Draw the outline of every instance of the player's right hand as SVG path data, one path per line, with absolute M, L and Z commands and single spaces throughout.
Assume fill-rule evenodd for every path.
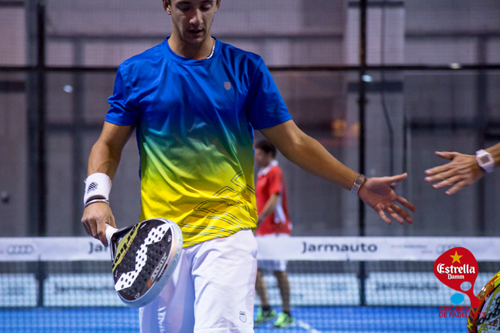
M 450 188 L 445 192 L 447 195 L 451 195 L 459 191 L 463 188 L 472 184 L 482 178 L 485 173 L 479 166 L 476 159 L 476 155 L 470 155 L 453 152 L 436 152 L 436 155 L 444 159 L 451 160 L 446 164 L 425 170 L 426 175 L 425 180 L 428 182 L 435 183 L 431 186 L 435 189 L 441 188 L 449 186 Z
M 109 206 L 109 204 L 100 202 L 96 202 L 87 206 L 84 211 L 81 221 L 88 235 L 89 235 L 101 241 L 104 246 L 108 246 L 106 235 L 106 229 L 108 224 L 116 229 L 115 219 Z

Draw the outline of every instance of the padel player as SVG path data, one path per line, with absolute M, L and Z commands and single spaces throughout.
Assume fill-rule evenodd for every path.
M 256 235 L 258 237 L 287 237 L 291 235 L 292 225 L 289 217 L 287 191 L 283 173 L 276 159 L 276 147 L 269 141 L 264 139 L 258 141 L 255 145 L 255 162 L 260 168 L 257 175 L 256 192 L 258 215 L 258 221 Z M 271 271 L 276 278 L 282 302 L 282 311 L 272 325 L 276 328 L 286 328 L 290 326 L 295 322 L 290 310 L 290 286 L 287 275 L 286 268 L 287 262 L 284 260 L 258 260 L 258 268 L 256 282 L 256 291 L 261 303 L 261 308 L 258 309 L 255 321 L 256 325 L 263 324 L 271 320 L 276 316 L 276 312 L 271 308 L 263 275 L 263 271 Z
M 315 140 L 303 133 L 294 123 L 272 78 L 261 57 L 216 40 L 210 33 L 214 15 L 220 7 L 221 0 L 163 0 L 163 7 L 172 20 L 173 32 L 164 42 L 123 62 L 117 72 L 113 94 L 108 100 L 110 105 L 101 134 L 90 152 L 84 210 L 82 221 L 87 233 L 99 239 L 106 245 L 105 224 L 116 226 L 111 209 L 102 199 L 108 200 L 111 183 L 117 169 L 123 147 L 135 128 L 140 154 L 141 198 L 141 220 L 152 218 L 167 218 L 177 223 L 183 232 L 184 246 L 178 267 L 162 293 L 155 301 L 140 310 L 141 332 L 219 332 L 253 332 L 254 291 L 257 267 L 257 245 L 252 231 L 256 228 L 257 216 L 253 169 L 254 164 L 253 131 L 258 130 L 275 145 L 285 157 L 311 173 L 354 191 L 387 222 L 392 223 L 386 213 L 400 223 L 412 222 L 411 217 L 397 203 L 413 211 L 415 207 L 393 191 L 391 185 L 405 179 L 406 175 L 368 179 L 340 163 Z

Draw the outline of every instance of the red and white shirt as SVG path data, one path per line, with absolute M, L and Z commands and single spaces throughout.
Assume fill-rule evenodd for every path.
M 279 194 L 279 201 L 274 211 L 265 218 L 261 223 L 257 231 L 257 235 L 259 236 L 271 234 L 291 234 L 292 226 L 291 222 L 289 218 L 288 208 L 286 187 L 282 171 L 275 159 L 268 166 L 259 170 L 258 175 L 256 189 L 257 208 L 259 216 L 264 208 L 266 203 L 273 194 Z

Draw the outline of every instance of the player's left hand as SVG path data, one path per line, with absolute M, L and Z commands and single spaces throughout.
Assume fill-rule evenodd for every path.
M 407 178 L 407 173 L 389 177 L 381 177 L 367 178 L 359 190 L 358 195 L 363 202 L 375 210 L 382 219 L 389 224 L 392 224 L 392 220 L 386 215 L 386 213 L 402 225 L 406 221 L 413 224 L 413 220 L 405 210 L 396 204 L 396 201 L 414 213 L 416 210 L 415 206 L 406 199 L 396 194 L 393 189 L 397 184 Z

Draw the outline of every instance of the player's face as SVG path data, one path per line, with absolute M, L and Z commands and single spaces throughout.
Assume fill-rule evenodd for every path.
M 172 16 L 173 28 L 173 33 L 177 35 L 182 42 L 189 45 L 200 45 L 208 38 L 210 38 L 210 31 L 213 21 L 215 12 L 217 12 L 220 4 L 220 0 L 170 0 L 170 5 L 164 0 L 164 6 L 167 13 Z
M 264 150 L 257 148 L 255 150 L 255 163 L 261 167 L 265 167 L 269 165 L 273 159 L 272 154 L 273 153 L 266 153 Z

